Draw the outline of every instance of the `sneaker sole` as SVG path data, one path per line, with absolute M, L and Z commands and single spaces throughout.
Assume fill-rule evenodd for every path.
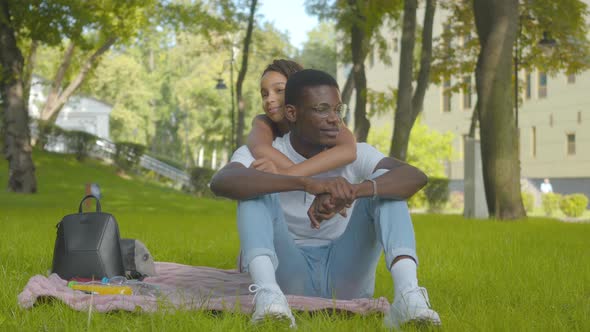
M 290 327 L 295 327 L 296 325 L 294 321 L 294 319 L 283 313 L 266 313 L 266 314 L 256 319 L 252 318 L 251 321 L 252 324 L 256 324 L 262 322 L 266 320 L 270 320 L 279 322 L 283 322 L 288 323 Z
M 440 326 L 442 325 L 441 321 L 439 317 L 431 317 L 429 316 L 417 317 L 406 321 L 400 322 L 402 320 L 400 316 L 402 316 L 395 313 L 390 312 L 388 316 L 386 317 L 384 322 L 387 326 L 399 328 L 400 326 L 414 325 L 422 327 L 423 326 Z
M 423 326 L 441 326 L 442 324 L 440 320 L 436 320 L 429 318 L 416 318 L 401 324 L 402 326 L 409 325 L 413 325 L 422 327 Z

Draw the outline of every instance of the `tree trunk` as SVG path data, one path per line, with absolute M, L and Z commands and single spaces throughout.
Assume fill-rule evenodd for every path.
M 152 137 L 150 134 L 150 126 L 151 122 L 148 115 L 144 115 L 143 118 L 144 122 L 143 123 L 143 127 L 145 138 L 146 145 L 149 145 L 152 153 L 155 145 L 151 143 Z M 150 75 L 149 77 L 153 76 L 152 74 L 155 69 L 155 62 L 154 49 L 151 42 L 150 45 L 148 59 L 148 72 Z M 150 106 L 152 115 L 156 114 L 156 106 L 157 102 L 155 98 L 152 98 L 148 103 Z
M 427 0 L 424 16 L 422 37 L 420 67 L 417 81 L 416 90 L 412 97 L 413 65 L 413 59 L 415 44 L 417 0 L 404 1 L 404 10 L 399 72 L 398 93 L 393 132 L 390 151 L 389 155 L 398 159 L 406 161 L 407 157 L 407 153 L 411 131 L 416 120 L 423 108 L 424 97 L 429 84 L 430 66 L 432 55 L 432 41 L 433 21 L 436 5 L 436 0 Z
M 68 69 L 71 63 L 75 48 L 75 44 L 72 42 L 70 42 L 64 54 L 64 57 L 61 63 L 51 84 L 51 88 L 48 93 L 44 106 L 41 112 L 41 119 L 48 120 L 50 117 L 50 110 L 55 108 L 60 93 L 62 89 L 63 80 Z
M 77 75 L 64 90 L 60 92 L 65 74 L 70 64 L 73 52 L 74 44 L 70 43 L 63 60 L 52 84 L 52 88 L 42 112 L 41 118 L 45 120 L 50 120 L 55 121 L 61 109 L 71 96 L 80 86 L 92 68 L 96 66 L 99 58 L 115 43 L 116 39 L 115 37 L 111 37 L 85 61 Z
M 23 56 L 17 45 L 14 31 L 10 25 L 10 14 L 7 2 L 3 2 L 0 6 L 0 64 L 2 68 L 0 86 L 0 91 L 3 103 L 4 113 L 3 122 L 4 130 L 4 155 L 8 162 L 9 169 L 8 186 L 9 191 L 24 193 L 35 193 L 37 189 L 35 174 L 35 168 L 32 158 L 32 150 L 30 142 L 30 133 L 28 123 L 28 107 L 24 99 L 23 82 Z
M 490 216 L 500 219 L 514 219 L 526 216 L 521 197 L 520 178 L 520 164 L 518 152 L 518 140 L 513 109 L 513 100 L 511 84 L 512 76 L 512 49 L 516 38 L 518 7 L 518 0 L 499 0 L 495 1 L 473 0 L 476 27 L 481 47 L 476 69 L 476 84 L 478 99 L 478 110 L 480 121 L 481 148 L 485 191 Z
M 479 122 L 479 113 L 478 109 L 479 101 L 478 99 L 472 113 L 472 117 L 470 123 L 470 127 L 468 135 L 471 138 L 475 138 L 475 136 L 478 120 Z
M 246 109 L 244 100 L 242 94 L 242 86 L 247 72 L 249 52 L 249 47 L 251 43 L 252 35 L 254 24 L 254 18 L 257 4 L 257 0 L 251 0 L 250 7 L 250 12 L 247 30 L 244 40 L 242 58 L 242 64 L 238 76 L 236 84 L 236 94 L 238 102 L 238 118 L 236 132 L 236 143 L 238 147 L 244 145 L 245 109 Z
M 425 94 L 429 84 L 430 67 L 432 56 L 432 46 L 433 22 L 436 5 L 436 0 L 426 0 L 426 7 L 424 15 L 422 37 L 421 51 L 420 68 L 417 80 L 416 90 L 412 99 L 412 127 L 420 111 L 422 113 Z
M 354 23 L 351 28 L 351 46 L 353 66 L 353 76 L 355 91 L 355 110 L 354 114 L 355 124 L 354 133 L 358 142 L 366 142 L 370 127 L 370 123 L 366 116 L 366 86 L 367 86 L 364 62 L 366 56 L 365 45 L 365 33 L 362 27 L 359 23 Z M 367 19 L 357 14 L 356 20 L 364 20 Z
M 23 77 L 23 97 L 24 101 L 28 104 L 31 86 L 32 84 L 32 75 L 36 65 L 38 42 L 37 40 L 32 40 L 28 56 L 26 61 L 25 66 Z
M 354 74 L 352 70 L 351 70 L 347 77 L 346 81 L 342 89 L 341 95 L 342 97 L 342 103 L 348 105 L 350 104 L 350 101 L 354 87 Z M 347 112 L 344 119 L 344 122 L 348 125 L 350 121 L 350 112 Z
M 352 96 L 352 93 L 354 89 L 354 74 L 352 70 L 347 77 L 347 79 L 341 93 L 342 97 L 342 102 L 345 104 L 349 104 Z

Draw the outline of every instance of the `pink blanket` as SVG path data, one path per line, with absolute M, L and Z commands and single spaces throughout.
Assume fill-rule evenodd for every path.
M 161 308 L 171 308 L 187 310 L 225 310 L 234 311 L 239 310 L 244 313 L 249 313 L 253 311 L 253 296 L 249 294 L 248 287 L 251 283 L 249 275 L 232 270 L 224 270 L 206 267 L 189 266 L 173 263 L 156 262 L 157 277 L 145 278 L 145 282 L 160 286 L 161 295 L 157 298 L 149 296 L 131 295 L 91 295 L 68 288 L 66 281 L 53 274 L 48 277 L 37 275 L 32 277 L 18 297 L 18 302 L 22 308 L 32 308 L 38 299 L 44 297 L 51 297 L 62 301 L 73 309 L 81 311 L 89 310 L 90 305 L 94 311 L 105 312 L 117 310 L 135 311 L 139 309 L 148 312 L 153 312 Z M 384 313 L 388 310 L 389 304 L 386 298 L 371 299 L 337 300 L 311 297 L 288 295 L 287 299 L 292 309 L 302 311 L 314 311 L 328 309 L 363 314 L 380 312 Z

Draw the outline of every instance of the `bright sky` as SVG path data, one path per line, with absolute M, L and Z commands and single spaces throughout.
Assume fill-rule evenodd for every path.
M 305 0 L 260 0 L 261 6 L 258 12 L 264 16 L 264 20 L 272 22 L 279 30 L 288 32 L 290 38 L 291 44 L 300 49 L 307 38 L 307 33 L 318 25 L 317 17 L 306 15 L 304 4 Z

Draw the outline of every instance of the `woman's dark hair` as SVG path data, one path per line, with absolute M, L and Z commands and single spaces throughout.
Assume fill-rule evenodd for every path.
M 263 76 L 268 72 L 274 71 L 282 74 L 288 79 L 291 75 L 299 71 L 303 70 L 303 67 L 298 63 L 294 61 L 285 59 L 276 59 L 270 64 L 269 64 L 263 72 L 262 75 Z

